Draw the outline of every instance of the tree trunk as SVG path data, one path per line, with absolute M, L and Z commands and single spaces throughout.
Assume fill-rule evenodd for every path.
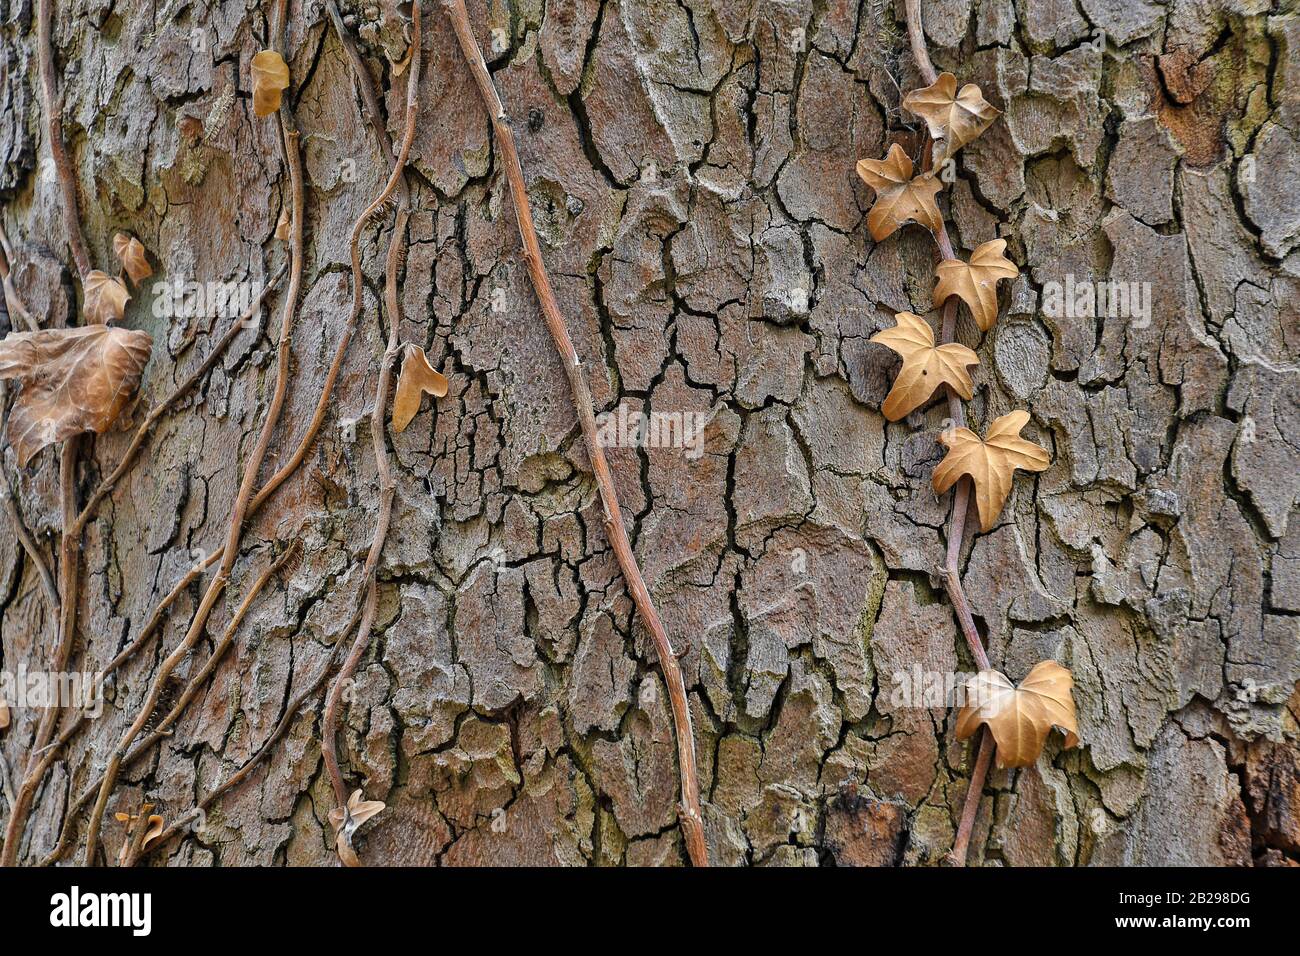
M 876 245 L 864 227 L 872 197 L 853 165 L 920 142 L 921 124 L 898 104 L 918 80 L 899 3 L 724 0 L 471 0 L 470 13 L 516 139 L 548 273 L 590 383 L 629 537 L 686 676 L 710 861 L 732 864 L 937 865 L 951 848 L 975 757 L 942 699 L 908 699 L 928 677 L 973 669 L 939 578 L 949 497 L 931 491 L 944 403 L 889 425 L 879 412 L 898 358 L 867 341 L 899 312 L 931 310 L 934 241 L 915 225 Z M 1040 475 L 1019 474 L 996 529 L 967 536 L 961 573 L 993 665 L 1015 680 L 1049 657 L 1073 670 L 1082 744 L 1066 751 L 1056 735 L 1034 768 L 990 773 L 972 837 L 971 864 L 1300 864 L 1300 195 L 1300 18 L 1262 0 L 922 0 L 931 56 L 1005 112 L 946 169 L 941 205 L 960 255 L 1000 235 L 1021 271 L 987 334 L 961 309 L 957 338 L 978 351 L 971 428 L 1021 406 L 1054 462 Z M 523 264 L 511 197 L 486 113 L 441 5 L 427 1 L 398 339 L 424 347 L 451 385 L 402 432 L 385 431 L 397 485 L 371 643 L 344 694 L 337 749 L 347 787 L 388 804 L 355 841 L 362 864 L 685 864 L 674 726 L 658 659 L 611 550 L 567 383 Z M 190 865 L 333 864 L 335 798 L 322 757 L 323 669 L 352 638 L 380 496 L 369 416 L 392 316 L 382 304 L 391 209 L 362 231 L 366 300 L 322 429 L 303 463 L 248 523 L 232 575 L 196 648 L 163 687 L 153 726 L 202 667 L 251 585 L 293 541 L 301 546 L 252 603 L 214 674 L 160 742 L 124 768 L 107 804 L 100 859 L 114 862 L 143 803 L 172 825 L 255 756 L 300 692 L 311 690 L 264 762 L 141 861 Z M 57 3 L 52 41 L 92 266 L 115 274 L 114 233 L 138 235 L 155 266 L 119 324 L 152 333 L 155 346 L 130 423 L 81 442 L 80 503 L 116 465 L 145 413 L 200 364 L 233 319 L 227 311 L 164 308 L 177 280 L 256 290 L 286 262 L 287 245 L 272 236 L 290 191 L 276 120 L 253 116 L 249 62 L 268 39 L 269 6 Z M 73 670 L 94 674 L 134 640 L 167 592 L 224 542 L 233 501 L 275 387 L 283 282 L 192 395 L 166 414 L 83 533 Z M 307 428 L 350 309 L 349 232 L 389 176 L 326 4 L 291 3 L 285 46 L 306 181 L 305 260 L 286 403 L 258 484 L 287 462 Z M 40 105 L 34 3 L 0 3 L 0 189 L 16 290 L 41 325 L 77 324 L 77 283 Z M 44 861 L 71 820 L 64 860 L 80 860 L 93 799 L 76 811 L 193 618 L 212 571 L 183 591 L 157 631 L 106 685 L 103 711 L 71 737 L 37 790 L 17 860 Z M 48 670 L 59 629 L 36 564 L 0 517 L 0 669 Z M 397 3 L 343 3 L 341 12 L 376 83 L 393 140 L 404 123 L 406 36 Z M 4 475 L 45 564 L 56 565 L 61 524 L 58 450 L 48 447 L 24 470 L 6 442 Z M 14 702 L 0 745 L 12 791 L 24 777 L 42 710 Z M 1084 298 L 1114 281 L 1132 296 L 1090 310 Z

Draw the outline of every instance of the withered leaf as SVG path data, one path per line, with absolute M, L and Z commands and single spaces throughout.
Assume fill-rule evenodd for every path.
M 409 46 L 400 60 L 392 62 L 392 73 L 393 77 L 401 77 L 404 73 L 411 62 L 414 46 Z
M 986 101 L 979 86 L 967 83 L 957 92 L 957 82 L 953 74 L 945 72 L 930 86 L 910 92 L 902 100 L 903 108 L 925 120 L 932 138 L 945 141 L 944 158 L 952 156 L 960 147 L 976 138 L 1000 115 L 1000 111 Z
M 83 286 L 85 315 L 88 322 L 101 325 L 111 321 L 119 320 L 123 317 L 126 303 L 131 298 L 125 285 L 119 278 L 110 276 L 99 270 L 93 270 L 84 275 Z
M 144 247 L 136 237 L 122 233 L 118 233 L 114 236 L 113 245 L 115 254 L 133 283 L 138 286 L 142 280 L 151 276 L 153 271 L 148 261 Z
M 289 209 L 286 207 L 281 210 L 274 233 L 274 237 L 278 240 L 287 242 L 290 238 L 292 223 Z
M 6 701 L 0 700 L 0 731 L 7 729 L 10 723 L 10 712 Z
M 430 365 L 423 348 L 408 344 L 405 348 L 402 366 L 399 376 L 391 416 L 394 431 L 401 433 L 418 412 L 423 394 L 427 393 L 435 397 L 446 396 L 448 389 L 448 380 Z
M 118 858 L 119 865 L 125 863 L 132 841 L 132 834 L 136 823 L 139 819 L 139 814 L 129 814 L 118 812 L 114 814 L 116 820 L 127 824 L 127 835 L 122 845 Z M 165 820 L 161 815 L 151 814 L 146 819 L 146 831 L 141 846 L 142 852 L 161 835 L 165 827 Z
M 283 91 L 289 86 L 289 73 L 287 65 L 280 53 L 273 50 L 263 50 L 252 57 L 251 68 L 254 112 L 257 117 L 265 117 L 274 113 L 280 108 Z
M 352 847 L 351 838 L 360 826 L 386 808 L 384 802 L 363 800 L 363 791 L 358 788 L 350 796 L 346 806 L 333 808 L 329 814 L 329 819 L 336 831 L 336 850 L 340 858 L 347 866 L 354 867 L 359 865 L 359 861 Z
M 993 421 L 984 440 L 968 428 L 955 428 L 942 433 L 939 438 L 949 450 L 931 476 L 936 493 L 945 493 L 962 475 L 969 475 L 974 485 L 977 508 L 983 533 L 991 530 L 1011 489 L 1014 469 L 1041 472 L 1051 463 L 1048 451 L 1018 435 L 1029 419 L 1029 414 L 1022 410 L 1016 410 Z
M 998 313 L 996 284 L 999 280 L 1016 278 L 1019 274 L 1017 266 L 1004 256 L 1006 240 L 996 239 L 982 244 L 974 250 L 969 264 L 958 260 L 945 260 L 936 267 L 937 281 L 933 296 L 933 302 L 937 308 L 951 295 L 957 295 L 966 303 L 981 330 L 988 331 L 996 321 Z
M 133 395 L 150 355 L 153 340 L 147 332 L 100 325 L 9 334 L 0 344 L 0 380 L 15 379 L 23 386 L 11 409 L 8 436 L 24 468 L 41 448 L 83 431 L 104 432 L 109 428 Z
M 930 173 L 913 178 L 913 163 L 899 144 L 893 144 L 884 160 L 861 159 L 857 165 L 857 173 L 876 193 L 876 200 L 868 215 L 868 229 L 873 239 L 878 242 L 889 236 L 908 221 L 915 221 L 936 234 L 942 229 L 942 221 L 934 196 L 942 188 L 939 180 Z
M 1000 768 L 1029 766 L 1037 760 L 1053 726 L 1065 732 L 1065 748 L 1076 747 L 1079 742 L 1076 708 L 1072 696 L 1072 676 L 1070 671 L 1055 661 L 1048 660 L 1038 663 L 1016 688 L 1004 674 L 994 670 L 981 671 L 965 685 L 968 703 L 958 714 L 956 728 L 957 739 L 967 739 L 982 725 L 987 725 L 996 743 L 996 764 Z
M 870 340 L 892 349 L 903 358 L 903 364 L 882 406 L 882 412 L 889 421 L 897 421 L 924 404 L 941 385 L 948 384 L 963 398 L 969 400 L 973 393 L 973 382 L 966 368 L 979 363 L 979 359 L 971 349 L 954 342 L 936 346 L 933 331 L 926 320 L 910 312 L 896 313 L 896 326 L 877 333 Z

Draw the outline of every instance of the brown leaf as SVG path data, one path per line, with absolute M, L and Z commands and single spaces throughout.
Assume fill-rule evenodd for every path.
M 114 814 L 116 820 L 127 824 L 127 833 L 120 850 L 118 857 L 118 865 L 124 865 L 132 843 L 134 826 L 139 819 L 139 814 L 129 814 L 118 812 Z M 140 847 L 142 852 L 161 835 L 165 827 L 165 822 L 162 816 L 155 814 L 150 814 L 146 821 L 146 831 Z
M 942 433 L 940 439 L 949 451 L 933 472 L 932 481 L 936 493 L 945 493 L 962 475 L 970 475 L 975 488 L 975 495 L 982 531 L 987 532 L 992 529 L 1012 486 L 1013 473 L 1016 468 L 1033 472 L 1043 471 L 1050 464 L 1050 455 L 1038 445 L 1019 437 L 1019 433 L 1029 420 L 1029 414 L 1021 409 L 998 418 L 992 423 L 984 440 L 967 428 L 956 428 Z
M 1003 256 L 1007 243 L 1002 239 L 996 239 L 982 244 L 974 250 L 969 264 L 956 260 L 945 260 L 936 267 L 937 281 L 932 300 L 938 308 L 951 295 L 957 295 L 966 303 L 981 330 L 988 331 L 996 322 L 998 311 L 996 283 L 1002 279 L 1012 279 L 1019 275 L 1017 266 Z
M 145 849 L 152 843 L 157 840 L 164 830 L 165 822 L 163 817 L 157 814 L 148 816 L 146 833 L 140 849 Z
M 131 298 L 125 285 L 119 278 L 110 276 L 99 270 L 92 270 L 86 274 L 83 281 L 84 309 L 87 322 L 103 325 L 110 321 L 122 320 L 126 303 Z
M 418 411 L 423 393 L 439 397 L 446 396 L 448 389 L 448 380 L 430 365 L 423 349 L 414 345 L 407 345 L 397 385 L 391 416 L 392 425 L 396 432 L 403 432 Z
M 937 178 L 930 174 L 912 178 L 913 162 L 898 144 L 893 144 L 884 160 L 860 160 L 857 165 L 857 173 L 876 193 L 876 200 L 868 215 L 868 228 L 873 240 L 878 242 L 889 236 L 908 221 L 915 221 L 936 234 L 942 229 L 942 221 L 934 196 L 942 187 Z
M 888 420 L 897 421 L 924 404 L 942 384 L 948 384 L 963 398 L 969 400 L 973 393 L 973 382 L 966 368 L 979 363 L 979 359 L 971 349 L 956 343 L 936 346 L 933 332 L 927 321 L 910 312 L 896 313 L 896 326 L 882 331 L 871 337 L 870 341 L 884 345 L 902 356 L 903 364 L 882 406 L 882 411 Z
M 401 77 L 408 67 L 411 61 L 414 48 L 413 44 L 407 48 L 402 58 L 398 61 L 392 63 L 392 77 Z
M 1017 688 L 1006 676 L 995 670 L 982 670 L 965 685 L 968 702 L 957 715 L 956 730 L 958 739 L 967 739 L 982 725 L 988 726 L 996 744 L 996 763 L 999 768 L 1029 766 L 1036 761 L 1052 728 L 1057 727 L 1065 733 L 1065 748 L 1076 747 L 1079 742 L 1076 710 L 1072 695 L 1072 676 L 1070 671 L 1055 661 L 1047 660 L 1036 665 Z
M 351 795 L 345 807 L 336 807 L 329 812 L 329 819 L 336 831 L 336 851 L 344 864 L 354 868 L 360 864 L 351 843 L 352 836 L 365 822 L 385 809 L 386 805 L 379 801 L 364 801 L 362 790 L 358 788 Z
M 133 283 L 138 286 L 142 280 L 152 275 L 152 269 L 147 259 L 145 249 L 138 239 L 123 233 L 118 233 L 114 236 L 113 245 L 115 254 Z
M 92 324 L 83 327 L 12 333 L 0 342 L 0 380 L 15 379 L 23 385 L 11 409 L 8 434 L 24 468 L 42 447 L 85 431 L 106 432 L 133 395 L 150 355 L 153 341 L 147 332 Z
M 281 210 L 274 233 L 274 237 L 278 240 L 287 242 L 290 238 L 292 223 L 289 209 L 286 207 Z
M 6 702 L 0 699 L 0 731 L 7 729 L 10 724 L 10 711 Z
M 976 138 L 1000 115 L 1000 111 L 986 101 L 979 86 L 968 83 L 957 92 L 957 83 L 953 74 L 945 72 L 930 86 L 910 92 L 902 100 L 903 108 L 925 120 L 932 138 L 945 141 L 944 159 L 952 156 L 960 147 Z
M 280 108 L 283 91 L 289 86 L 289 73 L 288 68 L 281 54 L 273 50 L 263 50 L 252 57 L 251 66 L 254 112 L 257 117 L 265 117 L 274 113 Z

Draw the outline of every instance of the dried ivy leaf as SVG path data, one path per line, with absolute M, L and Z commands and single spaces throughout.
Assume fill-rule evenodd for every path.
M 161 835 L 165 827 L 164 817 L 153 813 L 146 820 L 147 829 L 141 845 L 141 851 L 145 849 Z M 127 824 L 127 836 L 122 845 L 118 858 L 119 865 L 124 864 L 132 842 L 131 833 L 135 824 L 139 819 L 139 814 L 130 815 L 120 812 L 114 814 L 116 820 Z
M 860 160 L 857 165 L 857 173 L 876 193 L 876 200 L 868 215 L 868 228 L 873 240 L 878 242 L 889 236 L 908 221 L 915 221 L 936 234 L 942 229 L 942 220 L 934 197 L 941 187 L 941 183 L 930 173 L 912 179 L 913 163 L 899 144 L 893 144 L 884 160 Z
M 1036 761 L 1052 728 L 1057 727 L 1065 733 L 1065 748 L 1076 747 L 1079 742 L 1076 708 L 1072 696 L 1072 676 L 1070 671 L 1055 661 L 1048 660 L 1038 663 L 1016 688 L 1004 674 L 994 670 L 981 671 L 965 685 L 969 703 L 957 714 L 956 731 L 958 739 L 967 739 L 982 725 L 988 726 L 996 744 L 996 764 L 1000 768 L 1029 766 Z
M 274 233 L 274 237 L 278 240 L 287 242 L 290 238 L 290 233 L 292 226 L 291 216 L 287 207 L 281 210 Z
M 124 283 L 118 278 L 110 276 L 99 270 L 92 270 L 85 275 L 83 283 L 85 317 L 88 322 L 102 325 L 110 321 L 121 320 L 124 314 L 125 306 L 131 297 Z
M 936 267 L 937 281 L 933 296 L 933 302 L 937 308 L 951 295 L 957 295 L 966 303 L 981 330 L 988 331 L 996 322 L 998 311 L 996 283 L 1002 279 L 1012 279 L 1020 275 L 1017 266 L 1004 256 L 1006 240 L 996 239 L 982 244 L 974 250 L 969 264 L 956 260 L 945 260 Z
M 18 455 L 23 468 L 42 447 L 85 431 L 106 432 L 133 395 L 150 355 L 153 341 L 148 333 L 103 325 L 90 325 L 82 327 L 9 334 L 0 344 L 0 380 L 15 379 L 23 385 L 11 409 L 8 436 Z
M 963 398 L 969 400 L 973 393 L 973 382 L 966 368 L 979 363 L 979 359 L 971 349 L 956 343 L 936 346 L 933 331 L 926 320 L 910 312 L 896 313 L 896 326 L 882 331 L 871 337 L 870 341 L 884 345 L 902 356 L 903 364 L 882 406 L 882 411 L 888 420 L 897 421 L 924 404 L 942 384 L 948 384 Z
M 402 76 L 411 62 L 414 46 L 412 45 L 407 48 L 405 53 L 400 60 L 392 63 L 392 76 L 396 78 Z
M 263 50 L 252 57 L 251 68 L 254 112 L 257 117 L 265 117 L 274 113 L 280 108 L 283 91 L 289 86 L 289 73 L 287 65 L 280 53 L 273 50 Z
M 980 87 L 974 84 L 966 84 L 957 92 L 957 81 L 953 74 L 945 72 L 930 86 L 910 92 L 902 100 L 903 108 L 925 120 L 932 138 L 945 141 L 945 159 L 953 155 L 960 147 L 978 137 L 1002 113 L 984 99 Z
M 414 345 L 406 345 L 404 353 L 404 358 L 398 380 L 391 416 L 392 425 L 396 432 L 403 432 L 419 410 L 423 393 L 427 393 L 435 397 L 444 397 L 447 393 L 449 384 L 447 379 L 430 365 L 423 349 Z
M 1029 420 L 1029 414 L 1021 409 L 998 418 L 992 423 L 984 440 L 967 428 L 955 428 L 942 433 L 940 439 L 949 451 L 933 472 L 932 481 L 936 493 L 945 493 L 962 475 L 969 475 L 974 483 L 976 503 L 983 533 L 991 530 L 1011 489 L 1014 469 L 1041 472 L 1050 464 L 1050 455 L 1041 447 L 1020 437 L 1019 433 Z
M 358 788 L 351 795 L 346 806 L 332 809 L 329 814 L 329 819 L 336 831 L 336 850 L 342 861 L 349 867 L 359 866 L 359 861 L 351 844 L 351 838 L 362 824 L 385 809 L 386 805 L 379 801 L 364 801 L 362 790 Z
M 145 249 L 138 239 L 123 233 L 118 233 L 114 236 L 113 245 L 115 254 L 133 283 L 138 286 L 142 280 L 152 275 L 153 271 L 148 262 Z

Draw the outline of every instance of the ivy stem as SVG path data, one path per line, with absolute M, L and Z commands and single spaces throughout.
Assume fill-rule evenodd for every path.
M 37 11 L 38 51 L 38 66 L 41 82 L 42 106 L 46 116 L 49 146 L 62 196 L 62 209 L 68 244 L 80 277 L 84 278 L 91 269 L 90 258 L 80 221 L 76 183 L 66 151 L 62 125 L 62 99 L 58 88 L 53 59 L 52 36 L 53 0 L 38 0 Z
M 693 734 L 685 686 L 678 659 L 655 608 L 628 539 L 607 460 L 598 439 L 591 396 L 582 365 L 552 291 L 532 219 L 523 172 L 508 118 L 475 38 L 463 0 L 442 0 L 490 119 L 512 197 L 527 269 L 550 334 L 558 351 L 573 394 L 574 404 L 603 508 L 605 529 L 634 604 L 651 636 L 669 694 L 677 744 L 681 791 L 680 820 L 688 856 L 695 867 L 709 865 L 699 795 Z
M 91 270 L 89 255 L 79 217 L 76 183 L 63 139 L 62 120 L 62 102 L 55 74 L 52 41 L 53 0 L 37 0 L 37 52 L 41 91 L 41 105 L 46 121 L 47 140 L 62 195 L 61 204 L 69 248 L 82 283 Z M 62 531 L 59 549 L 59 598 L 56 617 L 58 630 L 52 662 L 54 671 L 66 671 L 75 639 L 78 581 L 79 546 L 66 533 L 77 517 L 76 473 L 81 441 L 75 434 L 64 440 L 59 455 L 59 477 L 61 524 Z M 52 739 L 61 711 L 51 706 L 42 715 L 5 834 L 4 845 L 0 852 L 0 866 L 14 866 L 40 776 L 34 774 L 42 762 L 38 756 Z
M 185 636 L 161 664 L 143 704 L 131 725 L 109 756 L 103 780 L 88 826 L 84 860 L 86 865 L 94 865 L 102 817 L 126 751 L 143 728 L 156 705 L 165 681 L 199 640 L 217 600 L 230 578 L 259 471 L 284 405 L 290 372 L 290 351 L 293 326 L 303 269 L 304 191 L 298 132 L 287 96 L 282 99 L 278 116 L 283 154 L 289 171 L 292 205 L 289 282 L 284 303 L 277 354 L 277 370 L 271 398 L 258 439 L 245 465 L 241 483 L 232 506 L 221 565 L 203 597 Z M 279 0 L 274 19 L 274 42 L 277 49 L 283 49 L 287 0 Z
M 0 485 L 0 497 L 15 529 L 15 534 L 39 575 L 52 618 L 58 619 L 60 613 L 57 587 L 52 574 L 35 540 L 23 522 L 6 475 Z M 0 224 L 0 284 L 3 288 L 4 305 L 9 315 L 20 319 L 29 332 L 40 331 L 40 325 L 30 313 L 13 283 L 11 273 L 12 251 L 1 222 Z M 0 382 L 0 410 L 5 407 L 7 394 L 6 383 Z
M 171 729 L 213 673 L 232 644 L 234 636 L 257 597 L 272 577 L 300 552 L 300 541 L 295 539 L 263 571 L 255 580 L 241 601 L 205 663 L 190 680 L 165 717 L 158 721 L 148 735 L 137 741 L 123 759 L 122 765 L 128 767 L 134 764 L 164 738 L 171 735 Z M 102 775 L 93 780 L 65 812 L 65 820 L 58 843 L 50 855 L 51 861 L 60 858 L 70 842 L 76 816 L 96 795 L 104 780 Z
M 970 502 L 971 479 L 963 476 L 955 485 L 947 535 L 947 545 L 942 577 L 964 638 L 979 670 L 990 669 L 990 663 L 976 625 L 960 578 L 960 555 L 965 533 L 965 524 Z M 979 748 L 949 860 L 953 865 L 964 866 L 971 832 L 994 749 L 992 738 L 987 728 L 981 728 Z M 911 49 L 917 67 L 927 86 L 935 83 L 938 75 L 928 54 L 923 29 L 920 0 L 905 0 L 905 12 Z M 954 342 L 958 299 L 950 295 L 944 302 L 940 338 L 941 344 Z M 965 427 L 964 410 L 960 398 L 950 386 L 945 386 L 952 428 Z M 943 221 L 935 238 L 941 259 L 948 260 L 957 258 Z M 923 167 L 928 168 L 932 162 L 928 141 L 923 154 Z
M 363 571 L 363 612 L 358 631 L 343 665 L 328 692 L 322 723 L 322 751 L 338 807 L 346 807 L 347 791 L 337 757 L 337 726 L 343 691 L 370 643 L 377 604 L 377 570 L 390 523 L 395 485 L 388 458 L 385 429 L 392 366 L 398 351 L 401 317 L 398 282 L 411 202 L 403 173 L 413 144 L 419 110 L 419 82 L 422 54 L 421 0 L 416 0 L 412 9 L 411 58 L 407 80 L 403 137 L 385 188 L 358 221 L 353 233 L 352 252 L 354 304 L 362 295 L 363 283 L 357 238 L 364 222 L 396 193 L 398 197 L 394 225 L 386 262 L 385 305 L 389 320 L 388 342 L 380 364 L 371 421 L 371 434 L 379 485 L 379 505 L 374 533 Z M 369 99 L 362 61 L 354 61 L 365 104 Z M 376 122 L 377 135 L 383 149 L 387 136 Z M 341 36 L 347 36 L 338 17 L 334 18 Z

